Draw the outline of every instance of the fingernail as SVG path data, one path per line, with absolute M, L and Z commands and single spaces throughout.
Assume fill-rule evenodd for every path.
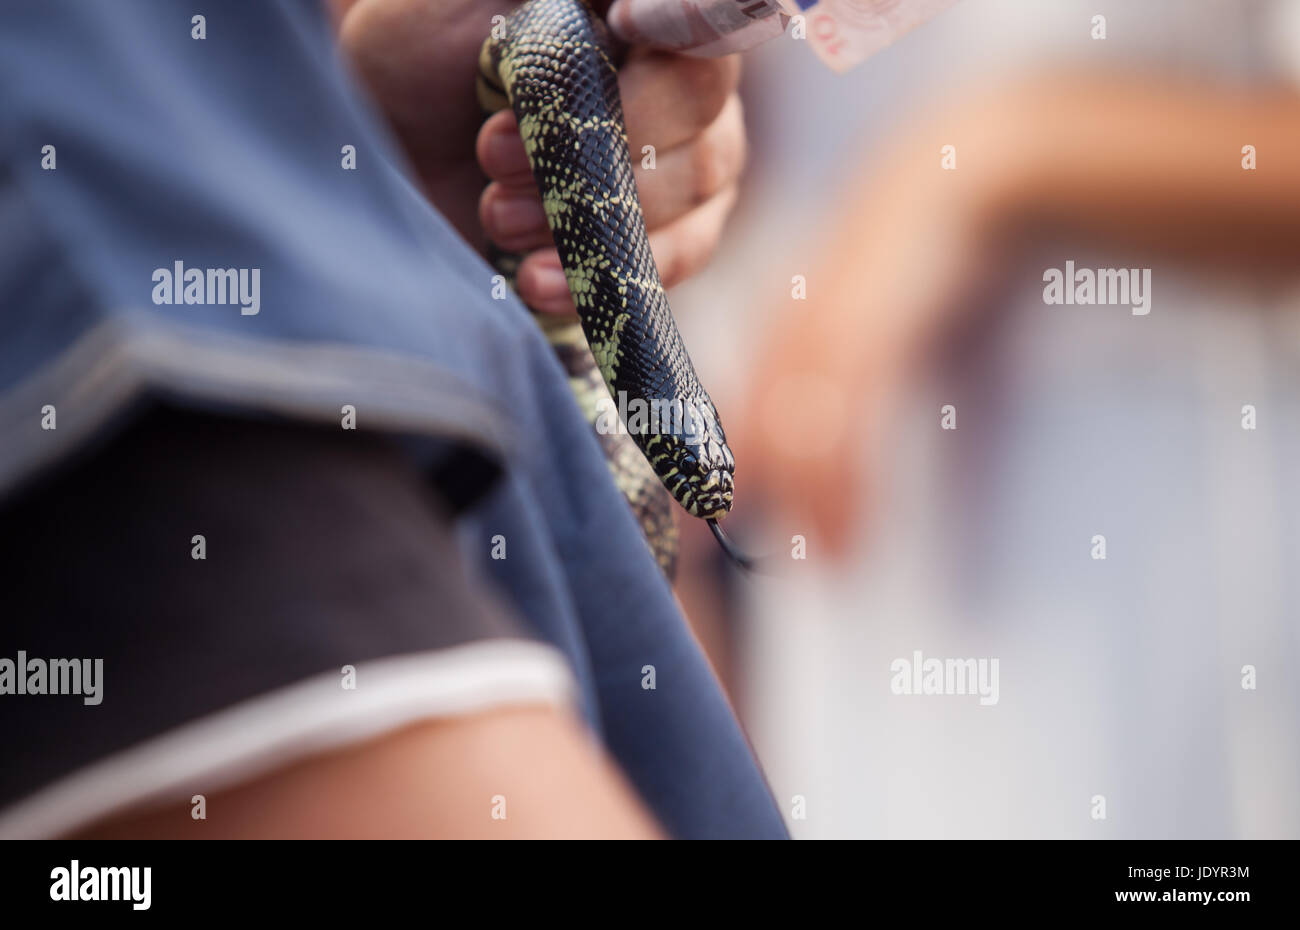
M 541 202 L 533 198 L 502 198 L 494 201 L 491 207 L 492 234 L 499 237 L 516 235 L 545 228 L 546 218 Z
M 531 169 L 523 142 L 518 133 L 502 131 L 492 134 L 487 141 L 484 154 L 484 171 L 494 177 L 521 175 L 530 175 Z
M 638 24 L 632 14 L 631 4 L 625 0 L 615 0 L 606 14 L 606 21 L 616 34 L 626 42 L 633 44 L 639 44 L 644 42 L 646 38 L 638 28 Z

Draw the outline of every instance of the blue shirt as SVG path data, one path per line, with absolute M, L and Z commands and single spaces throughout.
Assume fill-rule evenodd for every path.
M 360 427 L 402 436 L 409 454 L 437 482 L 451 457 L 468 453 L 482 464 L 479 486 L 450 488 L 470 566 L 538 636 L 563 651 L 576 681 L 580 711 L 669 831 L 681 837 L 782 837 L 786 832 L 749 748 L 569 393 L 566 378 L 531 317 L 514 298 L 493 299 L 492 269 L 409 184 L 390 138 L 338 62 L 327 21 L 315 3 L 292 0 L 227 0 L 206 13 L 207 39 L 191 39 L 193 9 L 158 0 L 9 0 L 0 10 L 0 294 L 4 294 L 0 366 L 0 494 L 12 497 L 78 449 L 117 430 L 145 398 L 160 396 L 197 408 L 276 414 L 334 426 L 350 405 Z M 178 270 L 203 274 L 189 294 L 167 279 Z M 508 559 L 491 558 L 493 536 L 508 540 Z M 355 170 L 343 169 L 344 146 L 355 146 Z M 57 410 L 57 429 L 41 428 L 46 408 Z M 656 688 L 642 687 L 646 666 L 655 667 Z M 204 269 L 235 269 L 240 275 L 209 277 Z

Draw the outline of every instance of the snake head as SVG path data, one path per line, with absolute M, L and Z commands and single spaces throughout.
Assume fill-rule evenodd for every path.
M 730 511 L 733 499 L 735 459 L 728 446 L 715 408 L 707 397 L 699 401 L 672 401 L 672 415 L 652 424 L 654 429 L 635 429 L 631 422 L 628 428 L 664 485 L 679 504 L 691 515 L 703 519 L 722 519 Z

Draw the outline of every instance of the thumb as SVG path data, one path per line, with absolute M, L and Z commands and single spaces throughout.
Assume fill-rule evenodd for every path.
M 782 14 L 777 0 L 755 0 L 746 7 L 746 12 L 739 12 L 736 0 L 614 0 L 607 15 L 607 21 L 617 35 L 630 44 L 709 57 L 717 57 L 745 50 L 782 32 L 787 18 Z

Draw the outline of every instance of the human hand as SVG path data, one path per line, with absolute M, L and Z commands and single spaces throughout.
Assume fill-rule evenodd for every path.
M 837 187 L 836 206 L 824 223 L 824 236 L 806 249 L 816 259 L 806 272 L 806 300 L 792 304 L 785 294 L 760 344 L 734 428 L 728 432 L 738 462 L 743 462 L 746 493 L 765 500 L 781 533 L 802 534 L 823 554 L 847 553 L 858 527 L 868 523 L 889 477 L 882 472 L 895 427 L 890 419 L 926 352 L 961 320 L 963 311 L 979 303 L 968 299 L 999 269 L 1000 240 L 993 232 L 1005 215 L 1005 176 L 1013 176 L 1019 161 L 1005 157 L 996 133 L 983 133 L 978 122 L 990 114 L 982 109 L 965 124 L 945 113 L 890 139 L 875 142 L 874 167 Z M 942 171 L 938 154 L 946 139 L 959 138 L 971 164 L 958 172 Z
M 526 254 L 516 279 L 520 297 L 537 311 L 563 313 L 574 311 L 512 113 L 504 110 L 482 123 L 474 87 L 478 51 L 496 15 L 515 6 L 482 0 L 334 0 L 339 16 L 340 41 L 396 131 L 431 200 L 472 243 L 490 239 L 503 249 Z M 747 149 L 738 92 L 739 64 L 737 58 L 697 59 L 644 49 L 633 49 L 619 76 L 636 180 L 655 258 L 666 286 L 672 286 L 698 271 L 712 254 L 734 200 Z M 644 146 L 654 146 L 653 169 L 643 154 Z

